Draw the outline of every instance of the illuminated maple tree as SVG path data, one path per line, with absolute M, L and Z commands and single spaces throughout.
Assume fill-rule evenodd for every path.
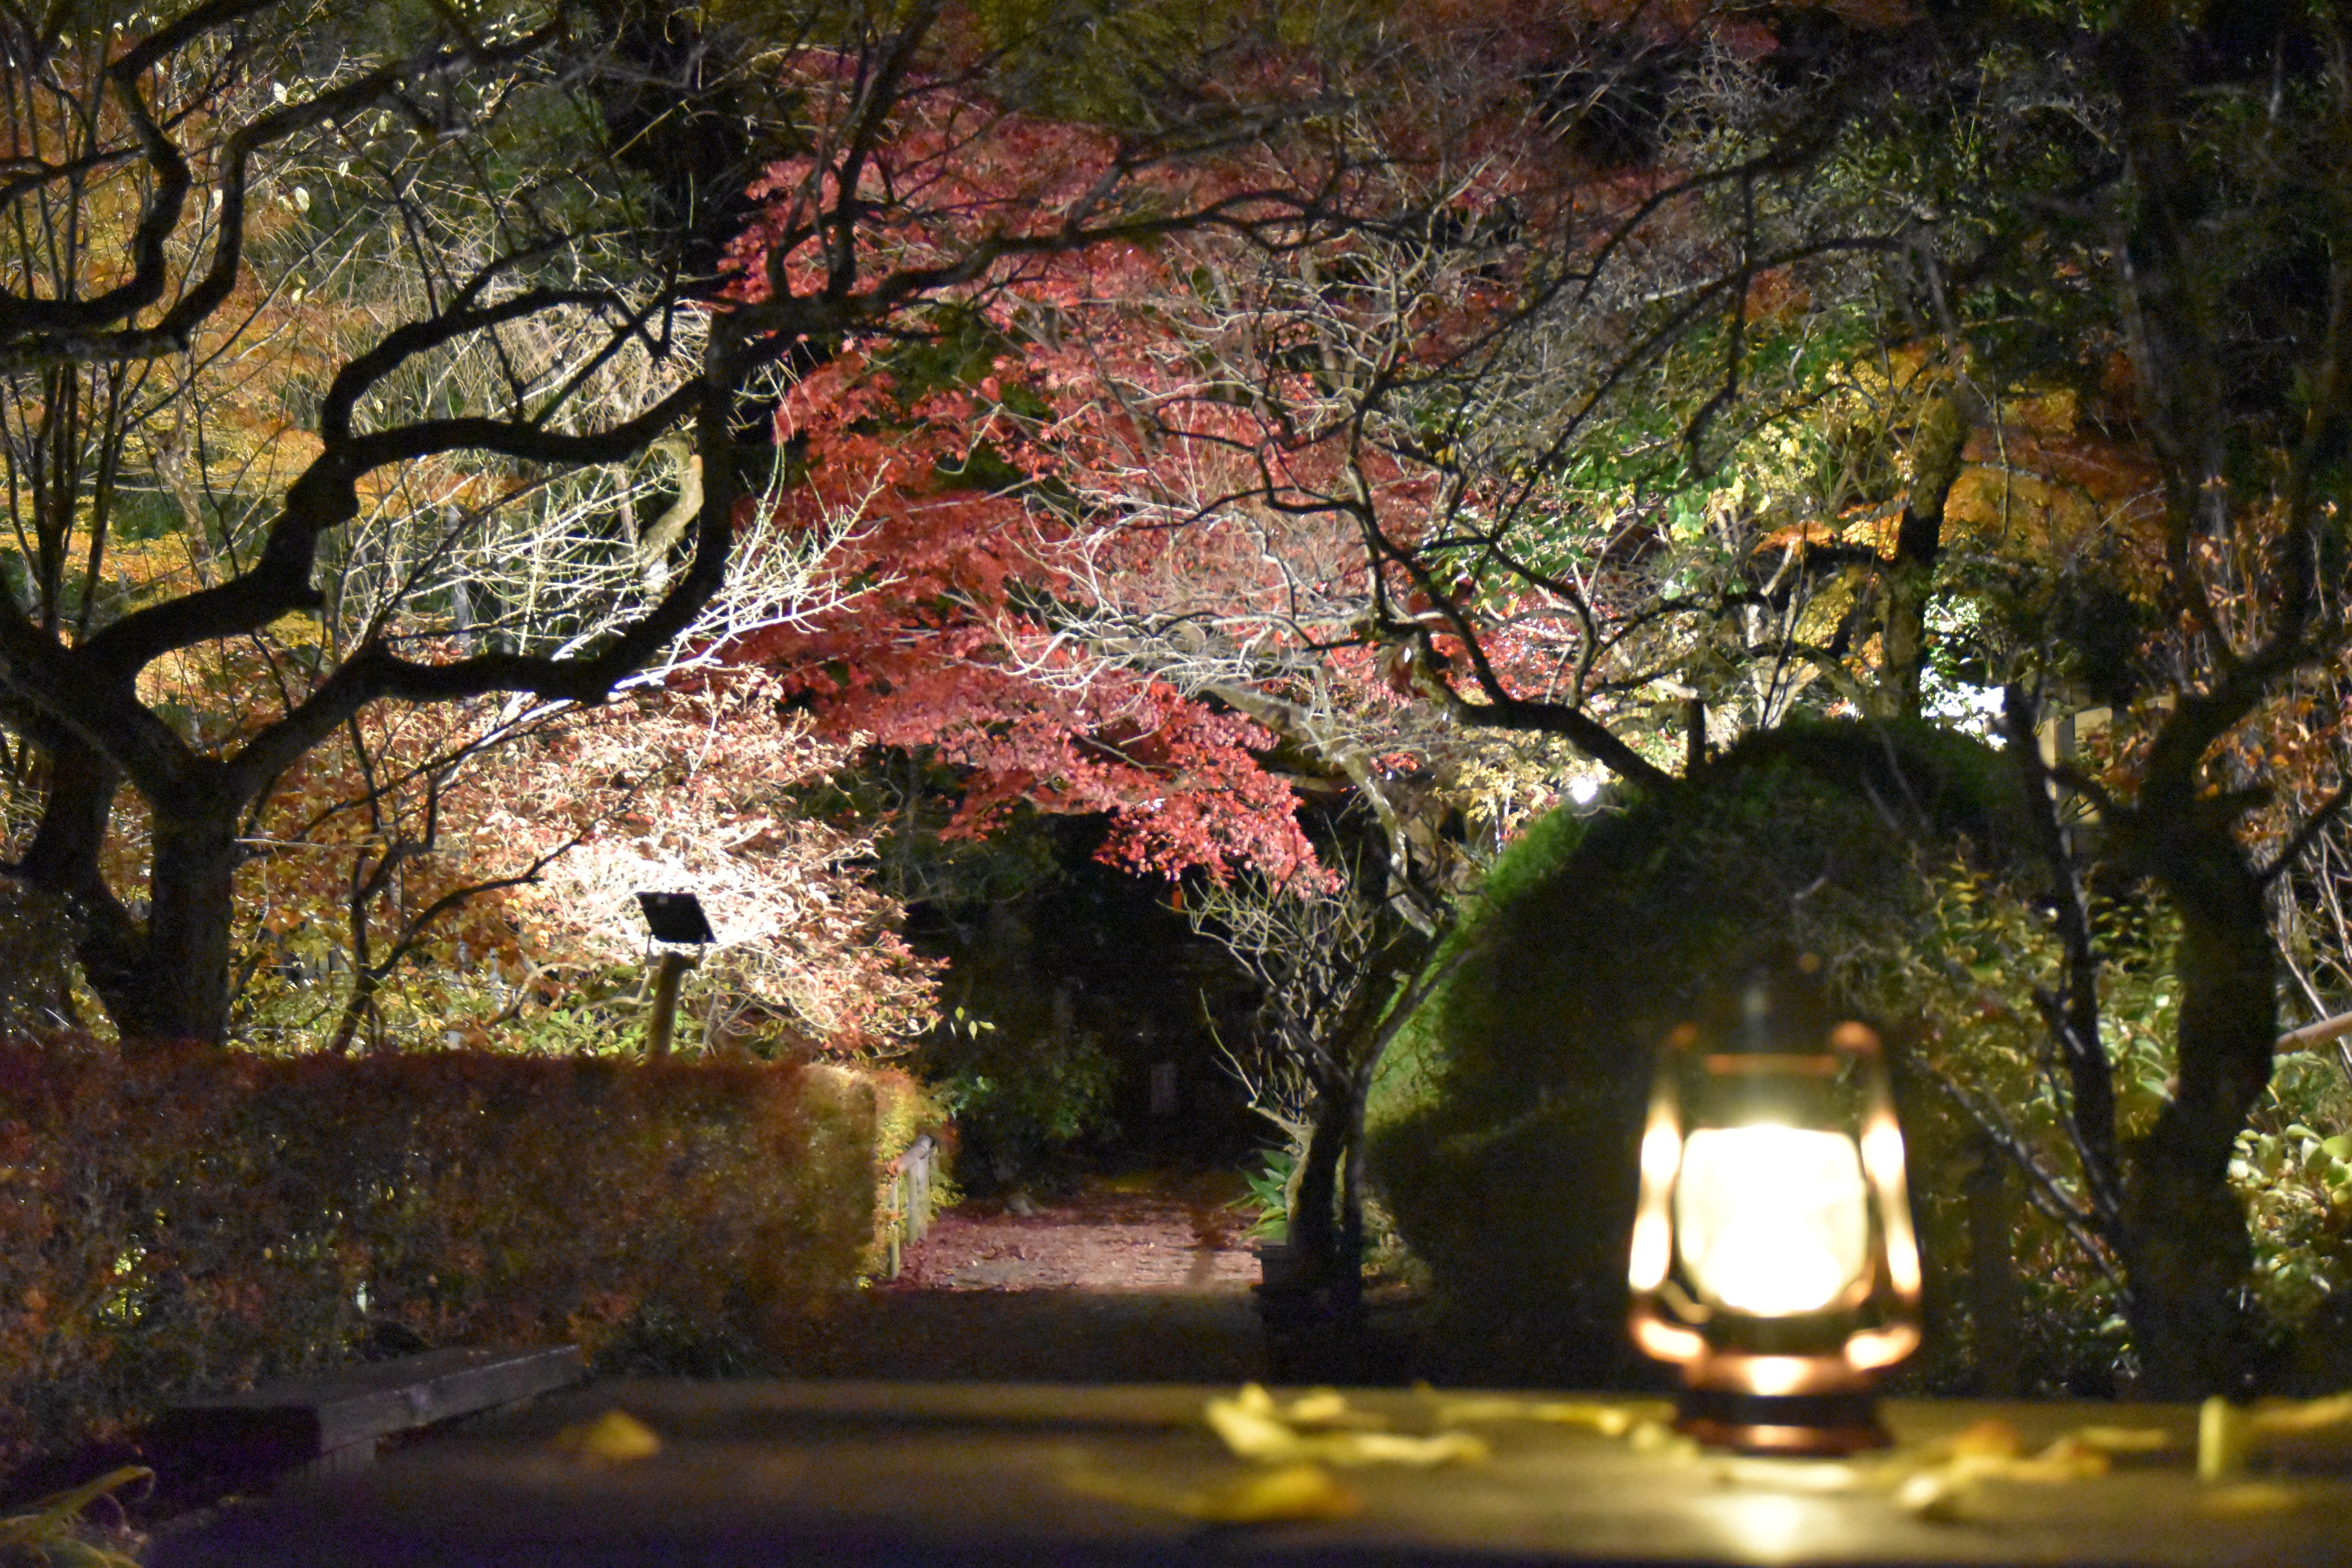
M 31 224 L 0 298 L 16 572 L 0 617 L 0 700 L 37 807 L 22 822 L 12 879 L 65 910 L 83 974 L 127 1037 L 220 1039 L 231 1015 L 237 868 L 268 842 L 259 817 L 304 755 L 384 705 L 466 702 L 508 693 L 542 703 L 598 704 L 682 646 L 684 658 L 754 629 L 720 595 L 732 572 L 808 543 L 757 538 L 775 458 L 752 410 L 871 340 L 932 330 L 922 313 L 1063 255 L 1218 223 L 1240 228 L 1297 223 L 1313 200 L 1297 185 L 1187 193 L 1162 173 L 1268 121 L 1251 102 L 1200 99 L 1183 126 L 1097 137 L 1082 181 L 1026 163 L 1033 178 L 982 201 L 960 172 L 991 145 L 1017 159 L 1025 121 L 990 108 L 975 132 L 958 106 L 990 102 L 974 79 L 1023 64 L 944 5 L 811 12 L 789 44 L 743 51 L 719 90 L 695 50 L 667 61 L 688 118 L 764 101 L 773 138 L 794 148 L 725 288 L 690 269 L 701 236 L 678 229 L 596 93 L 659 66 L 576 39 L 569 9 L 479 26 L 450 16 L 396 56 L 339 47 L 322 75 L 303 50 L 320 38 L 259 1 L 204 6 L 125 34 L 67 16 L 8 23 L 8 91 L 57 109 L 12 118 L 5 199 Z M 185 570 L 127 585 L 103 570 L 112 550 L 145 531 L 178 536 Z M 1222 766 L 1238 734 L 1204 717 L 1183 754 Z M 125 785 L 141 831 L 108 846 Z M 115 851 L 144 868 L 144 900 L 124 886 Z

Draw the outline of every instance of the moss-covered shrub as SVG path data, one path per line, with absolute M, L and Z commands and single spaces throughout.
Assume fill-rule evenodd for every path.
M 367 1346 L 572 1342 L 635 1366 L 669 1357 L 712 1370 L 743 1370 L 823 1297 L 849 1284 L 873 1252 L 880 1125 L 905 1122 L 903 1086 L 824 1068 L 688 1062 L 646 1064 L 447 1052 L 352 1059 L 203 1053 L 129 1060 L 89 1043 L 0 1046 L 0 1464 L 120 1427 L 194 1384 L 231 1383 L 341 1359 Z
M 1468 950 L 1451 980 L 1392 1048 L 1372 1097 L 1368 1131 L 1373 1169 L 1406 1241 L 1429 1268 L 1466 1378 L 1577 1384 L 1640 1382 L 1654 1375 L 1624 1348 L 1624 1259 L 1633 1202 L 1638 1136 L 1656 1040 L 1731 971 L 1766 944 L 1792 942 L 1824 958 L 1829 984 L 1844 1006 L 1873 1016 L 1890 995 L 1889 956 L 1930 937 L 1936 900 L 1925 868 L 1958 852 L 1998 863 L 2023 840 L 2010 773 L 1996 752 L 1934 729 L 1833 724 L 1789 729 L 1751 738 L 1696 775 L 1614 816 L 1557 815 L 1533 826 L 1496 865 L 1454 941 Z

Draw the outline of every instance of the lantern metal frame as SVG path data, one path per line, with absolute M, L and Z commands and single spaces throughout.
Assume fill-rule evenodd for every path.
M 1642 1143 L 1641 1187 L 1629 1261 L 1632 1338 L 1644 1353 L 1681 1367 L 1685 1387 L 1677 1426 L 1703 1442 L 1766 1454 L 1839 1454 L 1886 1445 L 1870 1391 L 1877 1374 L 1909 1355 L 1919 1342 L 1920 1262 L 1907 1200 L 1904 1148 L 1875 1033 L 1859 1022 L 1843 1021 L 1809 1039 L 1796 1037 L 1775 1013 L 1764 980 L 1752 980 L 1742 1000 L 1751 1026 L 1710 1039 L 1696 1023 L 1680 1026 L 1666 1039 Z M 1865 1192 L 1868 1234 L 1863 1268 L 1822 1308 L 1777 1313 L 1737 1309 L 1708 1298 L 1681 1245 L 1675 1200 L 1691 1132 L 1768 1125 L 1833 1131 L 1853 1139 Z

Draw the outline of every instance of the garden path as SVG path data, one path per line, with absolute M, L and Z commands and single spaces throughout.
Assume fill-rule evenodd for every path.
M 794 1375 L 920 1380 L 1098 1383 L 1232 1383 L 1265 1375 L 1261 1337 L 1249 1289 L 1258 1273 L 1229 1202 L 1236 1190 L 1226 1177 L 1159 1173 L 1094 1180 L 1072 1196 L 1044 1204 L 970 1203 L 939 1215 L 925 1241 L 908 1254 L 899 1279 L 866 1290 L 818 1327 L 792 1370 Z

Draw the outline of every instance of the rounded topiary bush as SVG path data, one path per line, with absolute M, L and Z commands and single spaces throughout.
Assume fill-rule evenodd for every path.
M 1821 956 L 1831 992 L 1843 1008 L 1885 1024 L 1904 944 L 1932 941 L 1937 911 L 1931 868 L 1951 865 L 1954 854 L 2004 862 L 2025 839 L 2013 774 L 2002 757 L 1966 737 L 1919 726 L 1829 722 L 1754 735 L 1693 775 L 1613 814 L 1559 813 L 1533 826 L 1496 864 L 1456 935 L 1459 966 L 1391 1048 L 1372 1095 L 1366 1131 L 1373 1172 L 1404 1239 L 1431 1272 L 1451 1374 L 1471 1381 L 1619 1385 L 1654 1377 L 1624 1345 L 1624 1262 L 1635 1194 L 1636 1151 L 1657 1039 L 1762 948 L 1792 944 Z

